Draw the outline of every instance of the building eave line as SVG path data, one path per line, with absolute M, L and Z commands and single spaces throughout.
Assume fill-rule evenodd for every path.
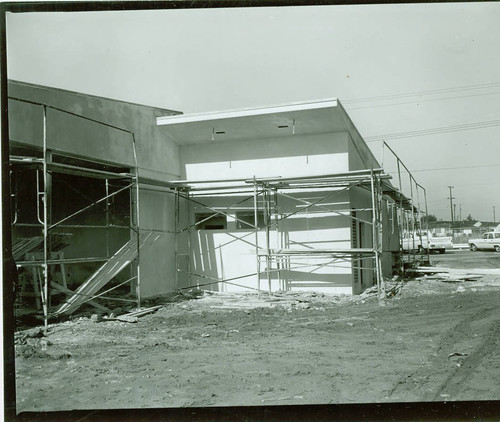
M 244 117 L 281 113 L 308 110 L 321 109 L 335 107 L 338 105 L 337 99 L 328 99 L 324 100 L 302 103 L 294 103 L 282 105 L 258 108 L 223 111 L 219 112 L 202 113 L 184 114 L 172 116 L 161 116 L 156 118 L 157 126 L 208 121 Z

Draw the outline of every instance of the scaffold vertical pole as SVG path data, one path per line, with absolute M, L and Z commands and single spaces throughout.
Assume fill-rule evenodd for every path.
M 422 188 L 424 197 L 425 211 L 426 218 L 425 223 L 425 231 L 429 238 L 429 233 L 428 220 L 429 222 L 428 215 L 428 211 L 426 194 L 426 190 L 421 185 L 420 187 Z M 428 246 L 427 251 L 427 256 L 429 263 L 430 261 L 430 249 Z
M 419 231 L 421 234 L 423 229 L 422 225 L 421 206 L 420 202 L 419 187 L 418 183 L 415 181 L 416 192 L 417 200 L 417 208 L 418 221 Z M 427 261 L 430 261 L 430 237 L 428 231 L 426 227 L 425 233 L 425 237 L 427 240 L 427 247 L 425 248 L 423 247 L 424 245 L 422 239 L 422 235 L 420 235 L 420 237 L 425 254 L 427 255 Z
M 275 220 L 276 238 L 276 249 L 281 250 L 282 248 L 281 244 L 282 242 L 282 238 L 279 231 L 279 216 L 278 199 L 278 195 L 277 188 L 274 188 L 274 193 L 273 191 L 274 199 L 273 197 L 274 207 L 273 212 Z M 279 289 L 284 291 L 285 289 L 284 283 L 281 279 L 281 266 L 282 264 L 280 256 L 276 256 L 276 266 L 277 270 L 276 272 L 278 283 Z
M 379 232 L 378 227 L 379 221 L 377 201 L 375 189 L 375 176 L 372 170 L 370 177 L 371 188 L 372 208 L 372 236 L 373 240 L 372 243 L 374 254 L 377 285 L 377 291 L 378 295 L 379 305 L 385 305 L 385 298 L 382 297 L 382 289 L 380 265 L 380 255 L 379 236 Z
M 386 291 L 385 280 L 383 276 L 383 270 L 382 265 L 384 260 L 383 257 L 383 232 L 382 197 L 382 189 L 381 184 L 380 177 L 376 177 L 376 193 L 377 203 L 378 237 L 379 261 L 379 276 L 381 287 L 381 300 L 383 300 L 385 305 Z
M 135 138 L 134 134 L 132 132 L 132 143 L 134 160 L 135 168 L 134 175 L 135 189 L 135 221 L 136 243 L 137 252 L 136 263 L 136 285 L 137 307 L 140 308 L 141 304 L 141 285 L 140 262 L 140 213 L 139 170 Z
M 179 256 L 178 251 L 178 237 L 177 233 L 179 224 L 178 222 L 179 216 L 179 193 L 176 188 L 174 199 L 174 251 L 175 259 L 174 257 L 175 273 L 175 288 L 177 289 L 179 288 L 178 283 L 179 266 L 178 263 Z
M 260 259 L 259 255 L 258 236 L 258 195 L 257 184 L 255 175 L 253 179 L 254 191 L 254 222 L 255 238 L 256 260 L 256 266 L 257 288 L 260 297 Z
M 189 190 L 186 192 L 186 196 L 187 218 L 187 228 L 188 226 L 187 235 L 187 245 L 188 249 L 187 254 L 187 269 L 188 285 L 191 285 L 191 227 L 191 202 L 190 198 L 191 194 Z
M 43 112 L 43 180 L 44 184 L 43 199 L 43 242 L 44 246 L 43 271 L 44 280 L 42 302 L 44 317 L 44 327 L 45 333 L 47 333 L 48 325 L 49 282 L 49 269 L 48 265 L 49 253 L 49 244 L 48 240 L 49 218 L 48 214 L 49 210 L 48 204 L 50 191 L 49 184 L 50 183 L 47 166 L 48 153 L 47 148 L 47 109 L 45 105 L 42 106 Z
M 400 220 L 399 224 L 400 236 L 400 273 L 403 278 L 405 276 L 404 265 L 404 254 L 403 250 L 404 242 L 404 229 L 405 231 L 404 222 L 403 197 L 402 184 L 400 165 L 399 157 L 396 157 L 397 162 L 398 176 L 399 185 L 400 203 L 399 210 Z
M 105 204 L 106 218 L 106 258 L 109 258 L 110 254 L 109 245 L 109 230 L 110 226 L 109 203 L 109 180 L 105 178 L 105 190 L 106 200 Z
M 412 177 L 410 173 L 408 172 L 410 186 L 411 208 L 411 226 L 412 240 L 413 252 L 412 257 L 413 265 L 415 265 L 417 253 L 416 244 L 416 239 L 417 233 L 415 223 L 415 218 L 413 194 L 413 188 Z M 421 236 L 419 235 L 420 240 L 421 240 Z M 422 240 L 421 243 L 422 245 Z
M 269 296 L 272 292 L 271 279 L 271 262 L 270 239 L 270 227 L 271 223 L 270 208 L 270 202 L 271 198 L 269 189 L 266 185 L 264 192 L 264 211 L 265 215 L 264 219 L 264 223 L 266 227 L 266 269 L 268 284 Z

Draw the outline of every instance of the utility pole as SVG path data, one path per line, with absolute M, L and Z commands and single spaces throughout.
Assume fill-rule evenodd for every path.
M 459 210 L 460 208 L 459 215 L 460 226 L 462 226 L 462 207 L 460 203 Z
M 493 206 L 493 222 L 496 223 L 495 207 L 496 206 Z
M 451 223 L 453 227 L 454 221 L 453 199 L 455 199 L 452 195 L 452 189 L 455 187 L 451 186 L 448 186 L 450 193 L 450 195 L 448 199 L 450 200 L 450 205 L 451 219 Z

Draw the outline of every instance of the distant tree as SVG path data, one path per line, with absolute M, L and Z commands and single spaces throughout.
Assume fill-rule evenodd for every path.
M 429 223 L 437 221 L 437 217 L 434 215 L 430 214 L 428 215 L 423 217 L 422 220 L 423 223 Z
M 477 222 L 479 220 L 474 219 L 471 215 L 470 213 L 467 218 L 463 221 L 468 225 L 472 225 L 471 226 Z

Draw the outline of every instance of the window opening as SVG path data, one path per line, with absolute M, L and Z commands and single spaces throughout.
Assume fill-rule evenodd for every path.
M 255 215 L 253 211 L 236 211 L 236 228 L 239 230 L 250 230 L 254 229 L 255 223 Z M 257 228 L 265 228 L 264 212 L 262 211 L 258 211 L 257 216 Z
M 223 230 L 227 228 L 227 217 L 224 215 L 214 215 L 211 213 L 196 213 L 195 216 L 197 225 L 195 226 L 197 230 Z

